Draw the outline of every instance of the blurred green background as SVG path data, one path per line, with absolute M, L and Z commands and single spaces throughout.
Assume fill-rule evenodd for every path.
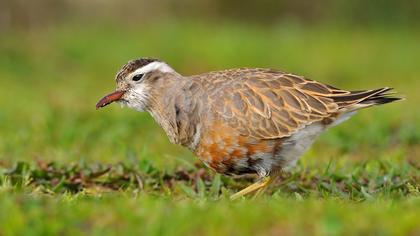
M 341 162 L 351 169 L 368 160 L 390 161 L 397 166 L 403 163 L 419 163 L 420 147 L 420 1 L 414 0 L 395 1 L 391 0 L 356 1 L 338 0 L 307 1 L 303 0 L 221 1 L 201 0 L 123 1 L 113 0 L 93 1 L 71 0 L 14 1 L 0 0 L 0 167 L 9 167 L 18 162 L 53 161 L 64 165 L 82 161 L 89 163 L 116 163 L 131 160 L 147 159 L 163 171 L 170 171 L 180 166 L 188 166 L 196 160 L 186 149 L 170 144 L 163 132 L 148 114 L 120 108 L 115 104 L 97 112 L 94 107 L 98 99 L 115 88 L 114 76 L 118 69 L 129 60 L 140 57 L 155 57 L 167 62 L 179 72 L 186 75 L 234 67 L 268 67 L 280 69 L 349 90 L 376 88 L 387 86 L 393 87 L 407 100 L 362 111 L 350 120 L 322 135 L 300 162 L 299 166 L 322 169 L 331 162 Z M 226 206 L 214 207 L 219 215 L 231 210 L 232 216 L 243 214 L 242 204 L 233 209 Z M 189 214 L 201 214 L 202 210 L 184 210 L 183 205 L 172 208 L 169 202 L 169 208 L 188 218 Z M 18 212 L 19 207 L 6 197 L 4 208 Z M 361 209 L 368 216 L 370 211 L 377 217 L 381 205 Z M 314 211 L 310 214 L 317 218 L 318 203 L 310 202 L 305 204 Z M 296 215 L 304 217 L 305 207 L 297 207 Z M 382 215 L 384 221 L 391 220 L 395 212 Z M 27 200 L 47 212 L 43 203 Z M 280 211 L 292 211 L 289 207 L 274 205 Z M 418 168 L 412 174 L 417 182 L 419 178 Z M 313 229 L 322 235 L 323 227 Z M 270 216 L 269 206 L 264 205 L 264 209 Z M 84 213 L 86 217 L 102 213 Z M 134 204 L 130 201 L 125 207 L 130 208 Z M 109 204 L 107 200 L 94 205 Z M 294 219 L 284 219 L 284 225 Z M 34 213 L 33 218 L 45 215 Z M 165 214 L 156 217 L 164 220 Z M 345 227 L 336 232 L 345 232 Z M 331 207 L 327 201 L 326 210 Z M 164 204 L 148 199 L 156 204 Z M 204 209 L 212 207 L 205 204 Z
M 113 106 L 96 112 L 93 105 L 100 97 L 114 88 L 114 76 L 117 70 L 130 59 L 146 56 L 160 58 L 185 75 L 234 67 L 266 67 L 277 68 L 346 89 L 365 89 L 390 86 L 407 97 L 406 101 L 360 112 L 354 119 L 324 135 L 316 145 L 315 150 L 330 150 L 319 154 L 317 158 L 334 155 L 329 151 L 356 153 L 364 158 L 376 157 L 375 153 L 397 149 L 413 159 L 418 153 L 419 131 L 420 45 L 420 3 L 416 1 L 334 1 L 213 1 L 63 1 L 50 0 L 31 2 L 19 1 L 0 1 L 0 82 L 1 94 L 0 129 L 2 136 L 0 143 L 1 160 L 8 163 L 23 159 L 38 159 L 68 162 L 83 159 L 90 161 L 118 162 L 130 153 L 149 155 L 159 164 L 173 163 L 173 156 L 193 159 L 189 152 L 169 144 L 163 133 L 147 114 L 143 114 Z

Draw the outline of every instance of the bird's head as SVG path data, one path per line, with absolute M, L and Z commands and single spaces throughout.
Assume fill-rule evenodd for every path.
M 144 111 L 149 107 L 152 96 L 152 91 L 157 87 L 162 85 L 162 82 L 158 83 L 162 77 L 170 75 L 178 75 L 171 67 L 164 62 L 150 58 L 139 58 L 141 59 L 132 60 L 123 66 L 116 76 L 117 87 L 115 91 L 105 96 L 96 104 L 96 108 L 98 109 L 107 105 L 113 102 L 118 102 L 138 111 Z

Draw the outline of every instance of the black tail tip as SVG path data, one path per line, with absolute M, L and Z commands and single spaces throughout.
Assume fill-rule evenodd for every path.
M 394 92 L 388 92 L 394 89 L 392 88 L 385 87 L 385 88 L 379 90 L 381 91 L 372 96 L 362 101 L 361 103 L 368 104 L 373 104 L 378 105 L 385 104 L 401 100 L 405 100 L 405 98 L 403 97 L 393 96 L 398 93 Z
M 379 105 L 393 102 L 395 101 L 404 100 L 404 98 L 396 97 L 379 97 L 381 98 L 369 99 L 367 100 L 370 101 L 372 104 L 372 102 Z

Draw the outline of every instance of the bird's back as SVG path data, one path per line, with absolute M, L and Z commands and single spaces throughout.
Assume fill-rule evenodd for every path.
M 289 136 L 301 128 L 311 123 L 324 120 L 328 122 L 336 117 L 341 113 L 351 111 L 374 104 L 381 104 L 399 99 L 387 96 L 386 92 L 390 89 L 366 90 L 353 92 L 340 89 L 298 76 L 270 69 L 234 69 L 207 73 L 196 77 L 202 88 L 206 93 L 210 109 L 224 122 L 230 123 L 244 135 L 265 139 L 281 138 Z

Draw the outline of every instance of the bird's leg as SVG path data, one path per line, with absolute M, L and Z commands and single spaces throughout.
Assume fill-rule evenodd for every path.
M 265 186 L 258 189 L 252 198 L 253 199 L 255 199 L 259 197 L 264 193 L 267 188 L 269 184 L 266 184 Z
M 266 190 L 269 185 L 278 178 L 279 178 L 281 171 L 273 171 L 270 176 L 270 178 L 269 180 L 265 185 L 258 189 L 256 193 L 254 194 L 253 199 L 254 199 L 262 195 Z
M 265 189 L 267 185 L 268 186 L 271 181 L 272 178 L 269 176 L 265 176 L 255 183 L 238 192 L 234 194 L 229 198 L 232 200 L 234 200 L 240 197 L 258 190 L 259 192 L 261 188 Z

